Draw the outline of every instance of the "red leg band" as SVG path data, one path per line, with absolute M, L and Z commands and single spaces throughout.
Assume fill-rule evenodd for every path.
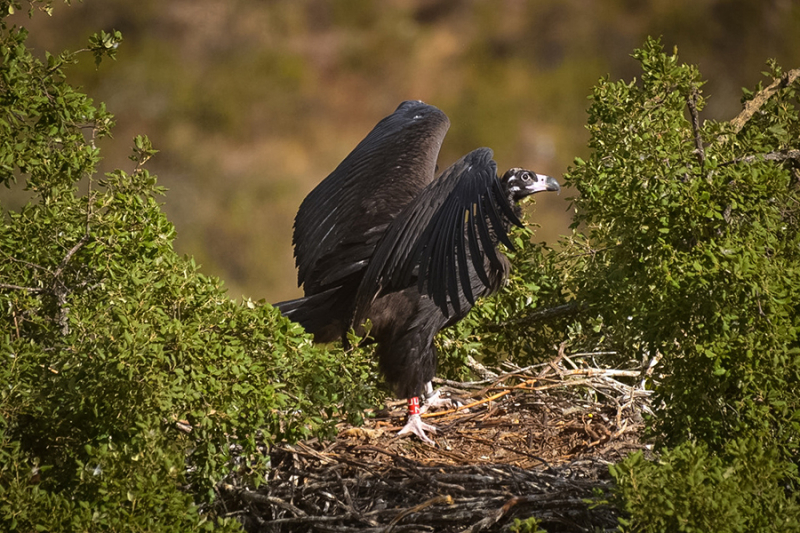
M 408 409 L 408 415 L 419 415 L 420 411 L 419 398 L 417 397 L 412 397 L 407 399 Z

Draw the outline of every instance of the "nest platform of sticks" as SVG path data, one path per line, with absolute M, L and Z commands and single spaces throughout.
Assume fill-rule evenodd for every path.
M 274 447 L 270 452 L 272 467 L 268 482 L 256 491 L 227 484 L 219 487 L 227 515 L 238 517 L 249 532 L 306 532 L 511 531 L 537 531 L 519 522 L 534 517 L 547 533 L 616 530 L 618 509 L 597 503 L 612 485 L 607 464 L 618 462 L 633 451 L 647 449 L 640 441 L 643 411 L 649 410 L 645 378 L 653 371 L 653 361 L 644 369 L 624 370 L 593 368 L 593 354 L 564 355 L 562 347 L 558 357 L 549 363 L 523 368 L 507 365 L 501 374 L 488 374 L 484 381 L 460 383 L 438 380 L 442 390 L 465 404 L 458 409 L 423 414 L 440 430 L 432 435 L 438 446 L 429 446 L 412 437 L 396 437 L 405 417 L 405 401 L 391 402 L 360 428 L 342 424 L 337 438 L 331 442 L 310 441 Z M 636 385 L 622 384 L 620 377 Z

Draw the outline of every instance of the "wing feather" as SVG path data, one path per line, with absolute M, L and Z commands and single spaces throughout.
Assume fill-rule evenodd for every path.
M 478 238 L 476 232 L 476 224 L 471 221 L 477 216 L 477 207 L 473 206 L 469 213 L 470 222 L 467 226 L 468 232 L 468 242 L 474 269 L 484 286 L 488 286 L 490 282 L 483 267 L 482 262 L 483 256 L 480 251 L 478 243 Z
M 483 251 L 489 259 L 492 268 L 500 268 L 500 261 L 492 241 L 487 225 L 485 224 L 476 224 L 479 233 Z M 483 221 L 487 220 L 488 215 L 484 209 L 484 202 L 478 202 L 477 205 L 478 215 L 477 219 Z
M 456 256 L 458 264 L 457 268 L 461 286 L 465 296 L 470 305 L 475 305 L 475 300 L 471 285 L 469 271 L 467 267 L 468 263 L 466 251 L 466 244 L 464 238 L 455 238 L 457 256 Z M 466 233 L 468 210 L 457 220 L 456 234 L 462 236 Z M 477 270 L 483 271 L 483 267 Z
M 427 186 L 391 223 L 370 261 L 357 292 L 351 324 L 357 325 L 365 319 L 372 301 L 381 294 L 407 288 L 415 282 L 420 291 L 431 298 L 447 317 L 461 313 L 462 298 L 471 304 L 475 301 L 473 272 L 485 289 L 491 286 L 489 269 L 495 273 L 503 271 L 503 264 L 495 247 L 501 242 L 514 249 L 507 235 L 507 223 L 521 224 L 501 189 L 490 148 L 482 148 L 469 153 L 449 168 L 436 180 Z
M 362 274 L 389 223 L 434 179 L 436 162 L 441 144 L 449 125 L 447 117 L 439 109 L 417 101 L 408 101 L 401 104 L 395 112 L 381 120 L 332 173 L 321 182 L 303 201 L 295 219 L 293 240 L 298 271 L 298 284 L 304 285 L 306 296 L 325 290 L 332 284 L 341 283 L 343 272 L 355 277 Z

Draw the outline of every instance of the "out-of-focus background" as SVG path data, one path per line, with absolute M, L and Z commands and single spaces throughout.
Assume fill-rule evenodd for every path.
M 104 101 L 117 119 L 115 139 L 101 141 L 106 170 L 132 167 L 127 158 L 133 136 L 146 133 L 160 152 L 148 167 L 168 189 L 164 207 L 178 231 L 177 250 L 194 256 L 206 272 L 223 278 L 231 296 L 276 301 L 298 296 L 291 241 L 293 216 L 304 196 L 346 156 L 377 122 L 405 99 L 420 99 L 441 108 L 453 123 L 439 157 L 442 170 L 472 148 L 493 147 L 500 170 L 519 165 L 560 178 L 576 156 L 586 156 L 585 112 L 592 85 L 602 76 L 631 80 L 639 71 L 630 54 L 648 35 L 661 36 L 668 52 L 677 47 L 681 61 L 697 64 L 707 81 L 705 119 L 729 119 L 740 110 L 741 87 L 752 87 L 762 78 L 766 58 L 776 58 L 786 69 L 800 66 L 800 2 L 793 0 L 516 0 L 486 1 L 432 0 L 170 0 L 86 0 L 71 7 L 56 4 L 54 16 L 17 14 L 14 21 L 31 29 L 30 43 L 40 53 L 83 48 L 89 35 L 100 30 L 120 29 L 125 39 L 116 62 L 104 61 L 97 72 L 90 57 L 67 71 L 71 83 L 83 86 L 96 101 Z M 540 195 L 532 219 L 542 225 L 535 238 L 551 242 L 569 231 L 569 191 L 560 195 Z M 2 190 L 12 204 L 21 196 Z

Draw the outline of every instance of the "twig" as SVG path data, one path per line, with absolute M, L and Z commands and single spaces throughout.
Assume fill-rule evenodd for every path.
M 561 372 L 558 366 L 558 364 L 565 355 L 567 343 L 567 340 L 560 343 L 558 350 L 557 355 L 553 360 L 549 362 L 547 367 L 539 373 L 537 377 L 542 378 L 547 375 L 548 371 L 552 369 L 558 374 L 560 375 Z
M 587 308 L 588 306 L 581 302 L 571 302 L 554 307 L 545 309 L 539 309 L 523 317 L 517 319 L 505 321 L 497 324 L 493 324 L 485 326 L 485 330 L 492 331 L 501 329 L 508 326 L 522 325 L 526 325 L 540 321 L 546 320 L 563 316 L 574 314 Z
M 658 350 L 655 350 L 655 354 L 651 357 L 648 363 L 642 372 L 641 377 L 640 388 L 643 389 L 645 388 L 647 378 L 652 376 L 655 367 L 660 361 L 663 356 Z
M 612 376 L 625 377 L 641 377 L 641 371 L 635 370 L 602 369 L 594 368 L 585 368 L 583 369 L 574 369 L 563 372 L 562 376 L 565 378 L 572 376 L 578 375 L 590 377 L 608 377 Z
M 560 359 L 567 362 L 574 369 L 572 370 L 578 369 L 578 365 L 573 362 L 565 353 L 564 355 L 560 357 Z M 560 371 L 559 376 L 563 378 L 566 375 L 564 371 Z M 566 340 L 562 345 L 562 346 L 566 346 L 565 345 Z
M 293 505 L 279 498 L 245 490 L 239 489 L 229 485 L 223 486 L 226 490 L 234 492 L 237 496 L 250 503 L 271 504 L 275 505 L 290 512 L 296 517 L 308 517 L 307 513 Z
M 22 264 L 32 268 L 43 270 L 49 274 L 51 272 L 46 267 L 26 261 L 18 259 L 4 251 L 2 252 L 6 257 L 6 258 L 14 262 Z
M 517 367 L 508 361 L 504 361 L 502 365 L 514 369 L 499 376 L 494 373 L 495 377 L 490 379 L 484 379 L 473 381 L 460 382 L 436 377 L 433 379 L 433 383 L 447 387 L 462 389 L 478 389 L 485 391 L 487 385 L 495 384 L 509 377 L 527 372 L 533 369 L 548 365 L 550 363 L 540 363 L 531 365 L 524 367 Z M 405 404 L 405 401 L 398 401 L 397 405 Z M 617 352 L 608 352 L 612 354 Z
M 698 160 L 702 172 L 705 162 L 705 153 L 700 131 L 700 125 L 697 105 L 697 101 L 699 96 L 699 90 L 697 86 L 693 86 L 687 102 L 691 117 L 691 121 L 694 134 L 694 138 Z
M 616 351 L 598 351 L 596 352 L 580 352 L 571 354 L 571 357 L 575 358 L 576 357 L 594 357 L 604 355 L 616 355 L 619 353 Z
M 739 133 L 752 116 L 779 90 L 795 82 L 800 76 L 800 69 L 794 69 L 785 73 L 779 78 L 775 79 L 771 84 L 762 90 L 746 103 L 743 111 L 729 123 L 734 127 L 734 133 Z
M 783 161 L 792 159 L 800 161 L 800 150 L 796 149 L 792 150 L 780 151 L 758 154 L 755 154 L 738 158 L 718 164 L 720 167 L 741 163 L 749 163 L 765 161 Z
M 395 517 L 384 531 L 384 533 L 391 533 L 397 523 L 401 521 L 404 518 L 411 514 L 420 512 L 424 509 L 433 505 L 444 504 L 453 505 L 453 498 L 449 495 L 439 495 L 409 509 L 406 509 Z
M 454 409 L 432 413 L 425 413 L 420 416 L 426 418 L 438 417 L 462 411 L 486 403 L 493 401 L 511 393 L 513 389 L 519 388 L 519 385 L 505 390 L 488 398 L 486 398 L 464 405 L 458 407 Z
M 54 281 L 58 279 L 76 252 L 84 245 L 89 241 L 89 234 L 87 233 L 70 249 L 62 260 L 59 266 L 53 274 Z
M 10 284 L 0 283 L 0 289 L 16 290 L 20 290 L 35 293 L 41 292 L 45 289 L 41 288 L 27 287 Z
M 470 527 L 462 531 L 461 533 L 476 533 L 498 522 L 518 501 L 518 497 L 514 497 L 509 500 L 499 509 L 494 513 L 481 520 Z
M 495 379 L 498 375 L 488 369 L 482 364 L 469 355 L 467 359 L 466 365 L 471 369 L 477 373 L 481 378 L 486 379 Z
M 435 377 L 432 382 L 439 385 L 463 389 L 465 388 L 480 389 L 485 385 L 493 382 L 493 379 L 485 379 L 474 381 L 461 382 Z M 405 403 L 401 401 L 398 405 Z

